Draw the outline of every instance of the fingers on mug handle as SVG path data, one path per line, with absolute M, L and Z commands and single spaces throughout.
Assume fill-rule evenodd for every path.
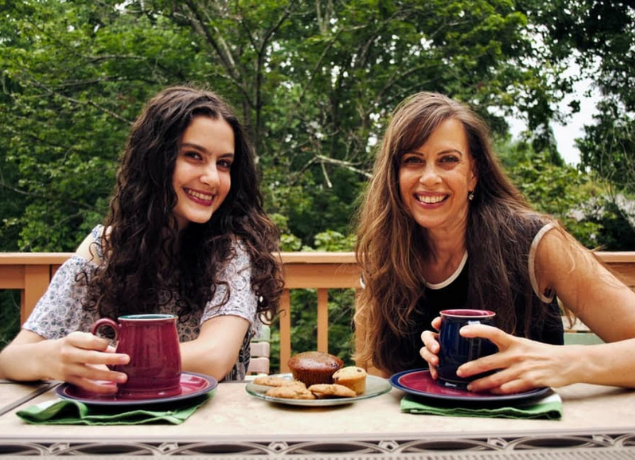
M 119 333 L 119 324 L 113 320 L 109 318 L 102 318 L 93 323 L 91 327 L 91 333 L 96 336 L 98 331 L 101 327 L 111 327 L 114 331 L 115 336 L 114 339 L 116 341 L 118 337 Z

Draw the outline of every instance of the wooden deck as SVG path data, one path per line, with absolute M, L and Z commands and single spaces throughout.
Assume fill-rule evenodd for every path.
M 284 267 L 285 289 L 281 300 L 280 329 L 280 354 L 281 372 L 289 371 L 286 364 L 291 354 L 291 338 L 290 289 L 317 289 L 317 350 L 328 352 L 328 293 L 329 289 L 344 288 L 359 289 L 359 269 L 356 264 L 354 253 L 286 252 L 281 255 Z M 0 253 L 0 289 L 13 289 L 21 291 L 21 322 L 25 321 L 37 302 L 47 288 L 52 276 L 62 263 L 70 257 L 72 253 Z M 600 259 L 619 275 L 631 288 L 635 288 L 635 252 L 597 252 Z

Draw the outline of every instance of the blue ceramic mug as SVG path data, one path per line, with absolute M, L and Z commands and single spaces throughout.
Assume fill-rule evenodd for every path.
M 489 310 L 467 309 L 442 310 L 440 314 L 442 319 L 439 334 L 440 350 L 438 354 L 439 362 L 437 367 L 438 377 L 438 382 L 445 387 L 465 389 L 469 383 L 490 373 L 486 373 L 464 378 L 458 377 L 455 372 L 462 364 L 497 352 L 498 348 L 489 340 L 480 338 L 466 338 L 461 336 L 459 332 L 462 327 L 472 324 L 479 324 L 494 325 L 495 313 Z

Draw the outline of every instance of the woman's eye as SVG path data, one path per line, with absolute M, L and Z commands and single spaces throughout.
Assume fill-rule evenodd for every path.
M 186 151 L 182 154 L 186 157 L 189 158 L 197 159 L 201 159 L 202 157 L 198 152 L 192 151 Z
M 405 164 L 415 164 L 422 163 L 423 161 L 420 157 L 416 156 L 406 156 L 402 159 L 402 163 Z
M 451 156 L 445 156 L 440 159 L 440 162 L 443 163 L 450 163 L 450 164 L 454 163 L 458 163 L 459 161 L 458 157 L 450 155 Z
M 231 169 L 232 163 L 232 161 L 228 160 L 220 160 L 218 163 L 218 165 L 222 167 L 227 169 Z

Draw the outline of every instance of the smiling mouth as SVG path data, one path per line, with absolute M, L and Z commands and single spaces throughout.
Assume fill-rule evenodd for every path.
M 191 196 L 200 200 L 207 201 L 212 201 L 214 195 L 210 194 L 206 194 L 188 189 L 184 189 L 185 193 Z
M 426 196 L 415 195 L 416 199 L 420 202 L 426 204 L 436 204 L 441 202 L 447 199 L 448 195 L 444 195 Z

